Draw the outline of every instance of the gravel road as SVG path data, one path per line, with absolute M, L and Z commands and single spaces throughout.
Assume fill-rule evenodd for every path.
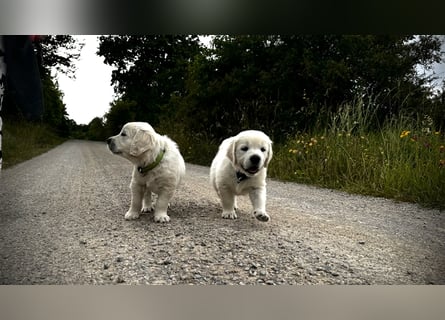
M 144 214 L 136 221 L 124 221 L 124 214 L 129 207 L 131 164 L 124 159 L 111 154 L 104 143 L 81 141 L 69 141 L 44 154 L 0 173 L 0 284 L 277 284 L 445 284 L 445 212 L 421 208 L 416 205 L 377 198 L 353 195 L 291 183 L 269 180 L 267 208 L 272 220 L 266 223 L 256 220 L 251 213 L 248 196 L 237 201 L 241 211 L 237 220 L 221 219 L 219 201 L 209 182 L 209 168 L 187 164 L 187 176 L 172 201 L 169 211 L 171 222 L 167 224 L 153 223 L 152 214 Z

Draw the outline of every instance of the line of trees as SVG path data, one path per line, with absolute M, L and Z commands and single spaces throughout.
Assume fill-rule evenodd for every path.
M 284 139 L 290 134 L 323 125 L 328 115 L 336 111 L 342 103 L 361 97 L 366 101 L 371 101 L 378 117 L 370 127 L 378 128 L 380 123 L 389 117 L 400 113 L 427 114 L 433 117 L 436 123 L 445 127 L 444 94 L 434 95 L 430 84 L 433 77 L 417 73 L 417 66 L 421 65 L 428 70 L 433 63 L 442 61 L 441 42 L 437 36 L 364 35 L 267 35 L 214 36 L 210 47 L 203 46 L 197 36 L 182 35 L 168 36 L 151 35 L 147 36 L 101 36 L 98 54 L 113 68 L 112 81 L 117 97 L 104 117 L 94 119 L 89 127 L 89 136 L 100 140 L 119 131 L 123 124 L 129 121 L 147 121 L 156 126 L 166 123 L 176 123 L 189 132 L 217 140 L 246 128 L 255 128 L 265 130 L 277 141 Z

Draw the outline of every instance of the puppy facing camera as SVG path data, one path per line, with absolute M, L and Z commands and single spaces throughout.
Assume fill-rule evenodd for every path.
M 238 135 L 226 139 L 222 142 L 216 155 L 212 162 L 210 170 L 210 180 L 220 199 L 223 208 L 222 217 L 228 219 L 237 219 L 236 206 L 236 196 L 248 194 L 252 203 L 254 216 L 260 221 L 266 222 L 270 220 L 269 216 L 266 212 L 266 186 L 267 168 L 272 158 L 273 153 L 272 148 L 272 141 L 265 133 L 255 130 L 241 131 Z

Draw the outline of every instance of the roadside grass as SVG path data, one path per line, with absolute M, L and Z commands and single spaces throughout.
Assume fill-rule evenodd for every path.
M 173 124 L 169 123 L 163 123 L 155 129 L 161 134 L 165 134 L 166 135 L 176 142 L 185 161 L 187 162 L 205 166 L 210 166 L 211 163 L 219 147 L 219 143 L 203 135 L 195 134 L 188 132 L 183 125 L 177 123 Z
M 329 125 L 327 129 L 312 133 L 300 133 L 291 138 L 284 144 L 277 146 L 270 168 L 270 176 L 283 180 L 292 181 L 343 190 L 349 192 L 391 198 L 402 201 L 415 202 L 427 207 L 445 209 L 445 140 L 444 133 L 437 130 L 429 117 L 425 116 L 415 122 L 411 118 L 401 116 L 386 122 L 378 132 L 372 131 L 368 128 L 372 115 L 363 102 L 352 105 L 347 105 L 329 119 Z
M 41 154 L 51 149 L 65 141 L 65 139 L 58 137 L 47 125 L 30 123 L 23 121 L 13 121 L 5 119 L 3 125 L 3 137 L 2 141 L 3 161 L 3 167 L 4 169 L 12 166 Z
M 274 145 L 274 156 L 268 170 L 269 177 L 282 180 L 314 185 L 359 194 L 376 196 L 417 203 L 426 207 L 445 209 L 445 135 L 436 128 L 427 114 L 416 120 L 411 116 L 400 116 L 387 121 L 380 129 L 373 128 L 375 104 L 373 100 L 365 101 L 358 99 L 351 103 L 343 105 L 338 112 L 329 115 L 324 128 L 315 129 L 311 132 L 302 132 L 290 137 L 283 143 Z M 193 135 L 183 129 L 181 125 L 175 124 L 175 126 L 161 125 L 160 132 L 168 135 L 177 142 L 186 161 L 209 166 L 217 151 L 219 143 L 203 136 Z

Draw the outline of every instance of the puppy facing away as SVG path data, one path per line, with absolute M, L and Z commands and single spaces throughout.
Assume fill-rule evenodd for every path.
M 260 131 L 254 130 L 241 131 L 238 135 L 226 139 L 222 142 L 216 155 L 212 162 L 210 170 L 210 180 L 220 198 L 223 208 L 222 217 L 229 219 L 236 219 L 236 196 L 239 195 L 249 194 L 250 199 L 253 207 L 253 213 L 256 218 L 261 221 L 268 221 L 270 218 L 266 211 L 266 185 L 267 167 L 273 155 L 272 148 L 272 141 L 267 135 Z
M 131 122 L 124 125 L 120 133 L 107 139 L 108 148 L 114 154 L 120 155 L 134 164 L 132 178 L 130 186 L 131 190 L 131 204 L 130 208 L 125 215 L 126 220 L 137 219 L 141 212 L 148 212 L 154 209 L 154 220 L 157 222 L 169 222 L 170 219 L 167 213 L 169 202 L 181 180 L 185 173 L 185 164 L 182 156 L 175 142 L 166 136 L 162 136 L 155 132 L 150 124 L 143 122 Z M 152 202 L 152 193 L 157 195 L 156 205 L 154 206 Z

